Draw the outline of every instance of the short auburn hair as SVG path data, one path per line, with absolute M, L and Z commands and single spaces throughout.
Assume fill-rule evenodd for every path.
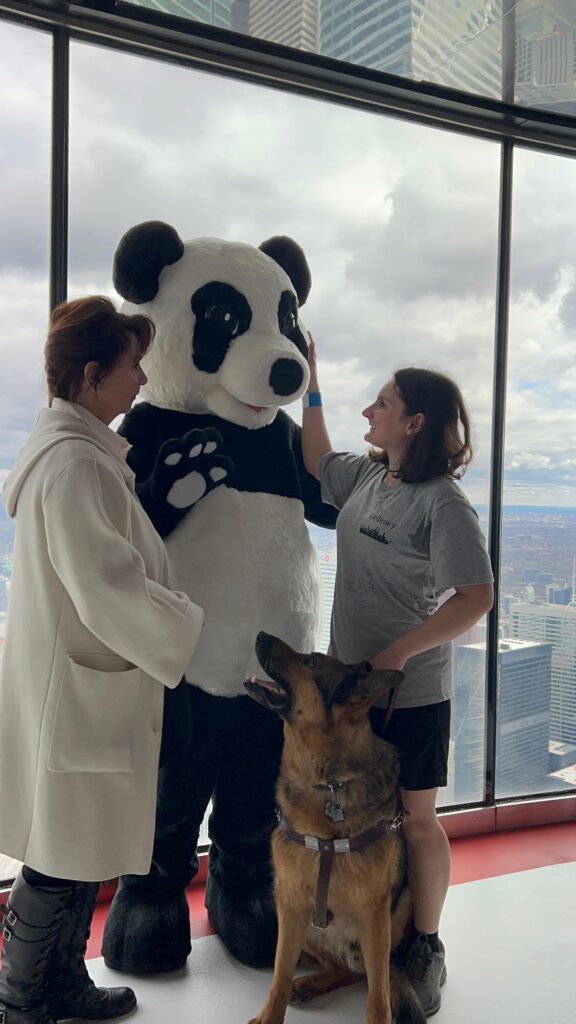
M 49 405 L 55 397 L 73 402 L 81 390 L 86 364 L 94 360 L 100 367 L 96 385 L 102 380 L 124 353 L 129 351 L 135 341 L 138 361 L 146 353 L 153 339 L 155 331 L 153 322 L 144 315 L 128 315 L 117 311 L 111 300 L 103 296 L 91 296 L 59 304 L 52 312 L 45 348 L 45 372 L 48 390 Z
M 424 416 L 423 426 L 411 439 L 407 445 L 398 468 L 393 475 L 405 482 L 421 482 L 440 476 L 448 476 L 458 479 L 463 476 L 473 456 L 470 419 L 460 389 L 450 377 L 432 370 L 408 367 L 396 371 L 393 378 L 395 388 L 404 405 L 405 416 L 413 416 L 420 413 Z M 370 457 L 388 466 L 388 456 L 386 452 L 370 451 Z

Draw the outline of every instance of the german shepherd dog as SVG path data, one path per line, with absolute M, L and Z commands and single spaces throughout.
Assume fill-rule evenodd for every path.
M 283 1024 L 288 1003 L 301 1003 L 366 976 L 368 985 L 366 1024 L 424 1024 L 426 1019 L 417 998 L 395 955 L 411 924 L 412 912 L 407 882 L 405 845 L 401 831 L 402 805 L 398 783 L 399 767 L 395 749 L 372 733 L 368 715 L 371 705 L 403 680 L 402 672 L 373 670 L 368 662 L 350 666 L 322 654 L 299 654 L 276 637 L 260 632 L 256 644 L 257 658 L 270 679 L 251 678 L 243 683 L 249 695 L 284 719 L 284 746 L 277 788 L 279 824 L 271 837 L 279 934 L 273 977 L 267 1003 L 250 1024 Z M 301 954 L 309 965 L 313 962 L 320 970 L 295 980 L 293 976 Z

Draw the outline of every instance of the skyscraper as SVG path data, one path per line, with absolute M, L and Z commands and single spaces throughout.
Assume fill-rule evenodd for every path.
M 550 644 L 513 639 L 501 639 L 498 651 L 498 691 L 496 757 L 496 789 L 499 798 L 533 792 L 545 791 L 549 785 L 549 716 L 552 648 Z M 450 797 L 456 802 L 469 802 L 481 799 L 484 773 L 485 725 L 485 642 L 456 646 L 452 737 L 454 745 Z
M 499 97 L 501 93 L 501 3 L 497 0 L 461 0 L 457 3 L 430 3 L 426 0 L 321 0 L 320 35 L 320 49 L 323 54 L 414 79 L 436 82 Z
M 319 0 L 250 0 L 249 28 L 252 35 L 308 51 L 317 52 L 319 47 Z
M 552 650 L 550 722 L 550 739 L 576 745 L 576 605 L 543 605 L 528 603 L 518 603 L 511 608 L 512 632 L 514 637 L 551 644 Z
M 511 639 L 499 641 L 499 668 L 497 714 L 496 779 L 497 797 L 502 798 L 532 792 L 544 791 L 547 787 L 549 770 L 549 731 L 552 648 L 550 644 Z
M 412 77 L 411 54 L 411 42 L 413 18 L 411 0 L 321 0 L 320 15 L 320 52 L 325 55 L 396 74 Z

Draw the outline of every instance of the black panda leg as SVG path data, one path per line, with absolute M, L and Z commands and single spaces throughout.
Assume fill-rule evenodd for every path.
M 104 935 L 102 953 L 107 967 L 127 973 L 152 974 L 177 970 L 184 965 L 191 948 L 189 912 L 185 889 L 198 870 L 197 844 L 199 832 L 214 786 L 219 758 L 221 723 L 213 705 L 222 699 L 210 697 L 195 687 L 183 682 L 177 689 L 166 692 L 162 759 L 159 775 L 156 832 L 151 870 L 147 876 L 127 875 L 122 878 L 108 915 Z
M 281 720 L 246 697 L 234 698 L 234 719 L 229 730 L 227 748 L 223 758 L 213 798 L 214 804 L 210 822 L 211 844 L 206 899 L 210 922 L 228 949 L 239 961 L 253 967 L 267 967 L 273 965 L 277 938 L 277 923 L 273 897 L 273 877 L 270 854 L 270 836 L 276 824 L 275 809 L 275 786 L 281 757 L 283 729 Z

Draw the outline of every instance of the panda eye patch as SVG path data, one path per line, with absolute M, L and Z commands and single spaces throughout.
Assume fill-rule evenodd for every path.
M 216 373 L 221 366 L 231 345 L 242 335 L 249 330 L 252 318 L 251 308 L 245 296 L 233 286 L 225 282 L 217 281 L 210 281 L 196 290 L 191 298 L 191 308 L 195 318 L 192 346 L 192 357 L 194 365 L 203 372 Z
M 212 324 L 225 328 L 233 335 L 237 332 L 239 324 L 238 318 L 232 309 L 225 305 L 211 305 L 205 310 L 204 318 Z

